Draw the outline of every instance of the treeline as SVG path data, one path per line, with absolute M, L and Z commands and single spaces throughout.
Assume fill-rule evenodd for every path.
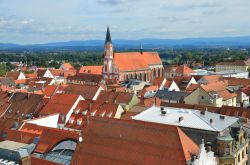
M 0 52 L 0 62 L 19 62 L 26 63 L 30 66 L 34 65 L 41 67 L 53 67 L 57 68 L 64 62 L 69 62 L 73 64 L 77 68 L 83 65 L 103 65 L 103 51 L 97 51 L 96 52 L 90 51 L 56 51 L 52 52 L 46 51 L 30 51 L 28 52 Z M 249 49 L 235 49 L 215 48 L 211 49 L 205 48 L 207 49 L 170 49 L 164 50 L 160 49 L 150 50 L 143 50 L 146 51 L 157 51 L 160 55 L 162 60 L 165 65 L 172 64 L 183 64 L 193 62 L 201 63 L 207 66 L 212 66 L 219 62 L 223 61 L 227 61 L 244 60 L 250 57 L 248 52 L 250 51 Z M 133 49 L 126 51 L 141 51 L 139 50 Z
M 75 65 L 78 67 L 81 65 L 101 65 L 103 61 L 103 53 L 101 52 L 38 52 L 18 53 L 10 53 L 6 52 L 4 53 L 0 53 L 0 62 L 20 62 L 28 64 L 28 66 L 33 66 L 31 65 L 42 67 L 53 67 L 57 68 L 64 62 L 69 62 Z
M 209 66 L 207 65 L 212 66 L 219 62 L 226 61 L 244 60 L 250 57 L 249 50 L 247 49 L 231 49 L 220 48 L 216 49 L 193 49 L 187 50 L 187 49 L 167 50 L 163 50 L 159 51 L 160 54 L 162 59 L 167 63 L 176 64 L 184 64 L 191 61 L 195 62 L 204 63 L 204 65 Z

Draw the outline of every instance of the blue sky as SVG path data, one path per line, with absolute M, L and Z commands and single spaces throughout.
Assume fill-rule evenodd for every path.
M 109 25 L 111 29 L 112 38 L 117 39 L 165 38 L 167 39 L 174 38 L 205 37 L 236 36 L 250 36 L 250 0 L 0 0 L 0 42 L 8 42 L 25 44 L 75 40 L 104 39 L 107 25 Z

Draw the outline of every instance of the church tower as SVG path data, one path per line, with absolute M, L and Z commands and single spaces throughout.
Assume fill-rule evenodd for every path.
M 104 58 L 103 73 L 103 77 L 106 82 L 106 83 L 110 84 L 111 83 L 116 83 L 118 80 L 118 72 L 116 66 L 115 68 L 114 59 L 114 55 L 112 42 L 110 32 L 109 27 L 107 27 L 107 31 L 106 36 L 104 47 Z

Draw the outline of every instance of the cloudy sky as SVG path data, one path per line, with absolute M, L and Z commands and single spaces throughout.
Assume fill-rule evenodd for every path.
M 111 27 L 112 38 L 117 39 L 165 38 L 168 38 L 211 37 L 226 36 L 250 36 L 250 0 L 0 0 L 0 42 L 8 42 L 25 44 L 75 40 L 104 39 L 107 24 Z

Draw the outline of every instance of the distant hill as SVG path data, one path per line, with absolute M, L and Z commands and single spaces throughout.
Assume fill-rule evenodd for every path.
M 155 49 L 178 48 L 218 48 L 222 47 L 226 48 L 231 47 L 229 48 L 235 47 L 250 48 L 250 36 L 246 36 L 244 37 L 231 37 L 209 38 L 197 38 L 175 39 L 153 39 L 127 40 L 115 40 L 113 41 L 115 49 L 121 50 L 128 49 L 139 49 L 141 43 L 145 49 Z M 21 45 L 9 43 L 0 43 L 0 50 L 102 50 L 104 42 L 103 40 L 88 40 L 84 41 L 76 41 L 58 42 L 42 44 L 25 45 Z

